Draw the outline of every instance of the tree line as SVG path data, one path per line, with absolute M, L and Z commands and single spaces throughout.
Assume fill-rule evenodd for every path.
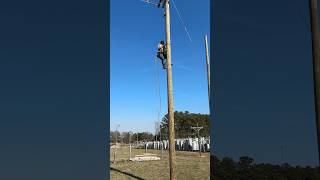
M 211 176 L 215 180 L 320 180 L 320 168 L 316 167 L 304 166 L 306 167 L 298 166 L 292 166 L 286 163 L 279 165 L 274 165 L 266 163 L 255 164 L 253 159 L 247 156 L 240 157 L 237 163 L 233 159 L 226 157 L 221 160 L 214 156 L 211 156 Z
M 154 134 L 153 134 L 149 132 L 139 132 L 130 134 L 130 132 L 124 132 L 114 131 L 110 131 L 110 141 L 111 143 L 115 143 L 117 139 L 118 144 L 119 143 L 123 143 L 128 144 L 130 140 L 130 143 L 133 143 L 137 141 L 153 141 L 155 137 Z
M 179 111 L 175 111 L 174 113 L 175 129 L 175 138 L 180 138 L 197 137 L 197 134 L 190 128 L 193 126 L 201 126 L 204 128 L 200 130 L 200 133 L 199 133 L 201 137 L 209 137 L 210 135 L 210 118 L 208 114 L 192 113 L 191 113 L 187 111 L 183 112 Z M 162 139 L 168 139 L 168 114 L 166 114 L 162 119 L 160 126 L 161 134 L 159 131 L 158 135 L 160 138 L 160 133 Z
M 210 118 L 208 114 L 192 113 L 187 111 L 183 112 L 176 111 L 174 112 L 175 126 L 175 138 L 186 138 L 191 137 L 193 138 L 198 136 L 191 128 L 193 126 L 203 126 L 199 133 L 201 137 L 210 137 Z M 117 138 L 118 143 L 122 142 L 123 143 L 129 143 L 129 141 L 132 143 L 137 141 L 145 141 L 164 140 L 168 140 L 168 113 L 163 117 L 157 132 L 153 134 L 149 132 L 133 132 L 130 137 L 130 133 L 128 132 L 110 131 L 110 142 L 115 143 Z

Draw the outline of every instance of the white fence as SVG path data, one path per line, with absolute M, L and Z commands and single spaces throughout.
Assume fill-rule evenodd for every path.
M 181 139 L 175 139 L 175 146 L 176 150 L 181 151 L 198 151 L 199 149 L 198 138 L 185 138 Z M 136 142 L 136 147 L 139 148 L 146 148 L 147 146 L 147 149 L 156 149 L 161 150 L 162 146 L 164 150 L 169 148 L 169 142 L 168 140 L 164 140 L 162 141 L 151 141 L 147 142 L 141 141 Z M 201 137 L 200 140 L 200 146 L 203 152 L 204 151 L 209 152 L 210 150 L 210 138 Z

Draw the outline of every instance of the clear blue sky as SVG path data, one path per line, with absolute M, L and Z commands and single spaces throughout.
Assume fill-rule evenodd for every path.
M 157 72 L 159 71 L 162 106 L 161 117 L 167 112 L 166 79 L 165 71 L 162 69 L 160 61 L 155 62 L 155 58 L 157 47 L 157 43 L 161 40 L 165 40 L 165 22 L 163 16 L 163 10 L 152 5 L 143 2 L 139 0 L 126 1 L 125 5 L 123 1 L 111 0 L 110 5 L 110 39 L 110 92 L 110 111 L 111 115 L 110 122 L 110 129 L 114 130 L 117 125 L 120 124 L 119 131 L 143 131 L 154 132 L 155 121 L 157 120 L 157 113 L 159 109 L 159 98 L 157 88 Z M 204 39 L 204 34 L 210 34 L 210 13 L 209 0 L 205 0 L 197 1 L 193 0 L 187 3 L 182 0 L 175 0 L 175 3 L 192 38 L 191 42 L 179 21 L 178 16 L 171 2 L 171 32 L 173 75 L 174 110 L 179 111 L 188 111 L 196 113 L 209 113 L 207 89 L 205 58 Z

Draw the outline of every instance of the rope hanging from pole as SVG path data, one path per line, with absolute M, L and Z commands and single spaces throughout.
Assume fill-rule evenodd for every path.
M 155 57 L 155 68 L 156 84 L 156 89 L 159 100 L 159 108 L 157 114 L 157 119 L 159 123 L 160 126 L 160 117 L 162 109 L 162 105 L 161 107 L 162 101 L 160 87 L 160 81 L 159 68 L 157 66 L 157 59 Z M 161 127 L 160 130 L 161 132 Z

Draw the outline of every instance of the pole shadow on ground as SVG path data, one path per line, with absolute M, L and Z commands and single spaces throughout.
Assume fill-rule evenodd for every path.
M 116 169 L 112 167 L 110 167 L 110 170 L 112 170 L 126 175 L 137 179 L 138 180 L 147 180 L 145 179 L 144 179 L 140 177 L 134 175 L 130 173 L 122 171 L 118 169 Z

